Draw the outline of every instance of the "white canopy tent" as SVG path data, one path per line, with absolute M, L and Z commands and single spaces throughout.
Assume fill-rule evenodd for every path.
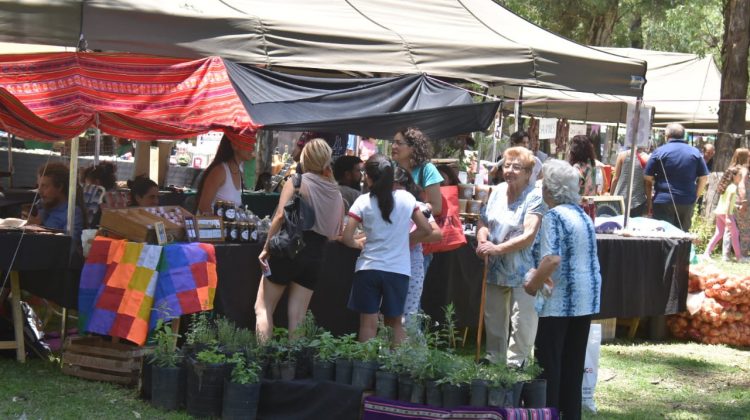
M 604 51 L 624 56 L 642 59 L 648 62 L 647 76 L 648 81 L 643 94 L 644 105 L 655 107 L 654 125 L 663 126 L 671 122 L 677 122 L 688 128 L 716 129 L 718 122 L 718 112 L 721 84 L 721 74 L 711 56 L 701 57 L 693 54 L 666 52 L 625 48 L 599 48 Z M 626 123 L 627 103 L 636 103 L 634 97 L 532 88 L 524 88 L 522 92 L 522 112 L 539 117 L 556 117 L 595 122 Z M 518 99 L 520 89 L 513 87 L 498 88 L 490 91 L 505 98 Z M 510 101 L 505 105 L 507 110 L 511 110 L 514 102 Z M 750 108 L 746 120 L 750 122 Z

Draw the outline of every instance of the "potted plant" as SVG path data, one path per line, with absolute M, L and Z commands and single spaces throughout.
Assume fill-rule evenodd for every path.
M 515 375 L 503 364 L 491 364 L 484 367 L 488 370 L 488 392 L 487 405 L 495 407 L 504 407 L 507 405 L 512 405 L 513 395 L 513 385 L 515 382 Z
M 186 334 L 185 345 L 183 349 L 188 355 L 194 356 L 199 352 L 209 347 L 215 346 L 218 342 L 217 335 L 217 331 L 210 318 L 208 312 L 192 313 L 190 320 L 190 325 Z
M 375 395 L 387 399 L 395 400 L 397 396 L 398 386 L 398 375 L 401 371 L 401 367 L 399 357 L 405 349 L 404 345 L 392 349 L 387 346 L 382 347 L 378 355 L 378 359 L 379 367 L 375 374 Z
M 241 353 L 236 353 L 228 360 L 233 366 L 230 377 L 225 380 L 223 393 L 222 416 L 223 419 L 252 419 L 256 417 L 261 383 L 260 382 L 260 366 L 253 361 L 248 361 L 245 355 Z
M 337 340 L 337 348 L 335 356 L 335 382 L 344 384 L 351 385 L 352 381 L 352 361 L 353 355 L 356 351 L 358 343 L 355 334 L 342 335 Z
M 227 372 L 226 367 L 227 357 L 215 345 L 198 352 L 195 357 L 190 359 L 190 367 L 188 371 L 187 392 L 187 413 L 196 417 L 220 417 L 222 408 L 223 383 Z
M 185 394 L 185 371 L 181 363 L 181 356 L 175 345 L 178 335 L 172 329 L 171 325 L 160 319 L 157 324 L 153 334 L 153 338 L 155 345 L 150 361 L 151 367 L 151 403 L 156 407 L 168 410 L 175 410 L 181 407 Z
M 334 362 L 336 354 L 336 349 L 337 343 L 331 332 L 327 331 L 321 331 L 315 340 L 316 350 L 313 365 L 313 379 L 317 381 L 330 381 L 334 380 Z
M 294 333 L 294 339 L 296 342 L 297 355 L 296 353 L 296 372 L 295 377 L 299 379 L 309 378 L 313 370 L 313 363 L 317 347 L 319 344 L 317 340 L 323 329 L 318 326 L 311 311 L 308 310 L 305 316 L 298 326 Z
M 518 373 L 518 381 L 522 383 L 521 398 L 523 402 L 523 406 L 529 408 L 542 408 L 546 406 L 546 380 L 540 378 L 542 369 L 535 360 L 531 359 Z
M 219 347 L 226 355 L 230 356 L 240 351 L 242 346 L 240 342 L 239 330 L 232 321 L 223 317 L 221 317 L 216 320 L 216 337 Z
M 489 384 L 492 378 L 490 366 L 478 364 L 472 364 L 470 369 L 472 378 L 470 385 L 470 405 L 476 407 L 486 407 L 488 404 L 488 392 Z
M 358 343 L 357 350 L 353 355 L 352 372 L 352 385 L 363 388 L 365 390 L 374 388 L 375 371 L 378 369 L 378 354 L 384 340 L 379 335 L 363 343 Z
M 447 373 L 452 367 L 452 362 L 451 355 L 443 351 L 436 348 L 431 348 L 426 350 L 426 355 L 423 364 L 418 372 L 419 376 L 424 380 L 425 387 L 426 404 L 437 407 L 443 407 L 443 398 L 440 379 L 445 377 Z
M 297 355 L 299 351 L 299 344 L 296 340 L 292 341 L 287 340 L 285 347 L 282 347 L 281 359 L 279 363 L 280 379 L 286 381 L 294 380 L 296 375 L 296 367 Z
M 440 379 L 442 393 L 443 407 L 450 408 L 467 405 L 469 400 L 469 384 L 472 378 L 472 362 L 452 354 L 450 354 L 450 363 L 451 365 L 444 378 Z

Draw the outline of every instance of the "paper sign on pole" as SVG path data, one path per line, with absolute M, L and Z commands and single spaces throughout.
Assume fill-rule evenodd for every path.
M 587 133 L 587 125 L 585 124 L 570 124 L 569 127 L 569 138 L 572 138 L 577 135 L 586 135 Z
M 636 140 L 636 145 L 644 147 L 648 145 L 650 139 L 651 127 L 651 118 L 653 107 L 643 106 L 640 107 L 640 120 L 638 124 L 638 130 Z M 633 115 L 635 108 L 635 104 L 629 103 L 627 110 L 627 122 L 626 139 L 631 139 Z M 629 143 L 627 147 L 631 147 Z
M 539 139 L 554 139 L 556 135 L 557 119 L 553 118 L 539 118 Z

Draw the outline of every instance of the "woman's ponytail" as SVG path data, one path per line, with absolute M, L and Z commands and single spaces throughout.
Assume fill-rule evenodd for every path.
M 393 189 L 393 183 L 394 167 L 391 161 L 379 153 L 370 157 L 365 164 L 365 172 L 372 182 L 370 189 L 370 194 L 376 197 L 381 214 L 384 221 L 391 223 L 390 216 L 394 206 Z

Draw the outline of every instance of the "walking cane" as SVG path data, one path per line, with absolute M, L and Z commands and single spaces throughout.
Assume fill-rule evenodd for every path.
M 483 327 L 484 319 L 484 311 L 486 296 L 487 275 L 488 271 L 488 258 L 486 255 L 484 258 L 484 263 L 482 283 L 481 296 L 480 303 L 479 316 L 478 329 L 476 343 L 476 350 L 475 361 L 478 362 L 480 358 L 482 338 Z

